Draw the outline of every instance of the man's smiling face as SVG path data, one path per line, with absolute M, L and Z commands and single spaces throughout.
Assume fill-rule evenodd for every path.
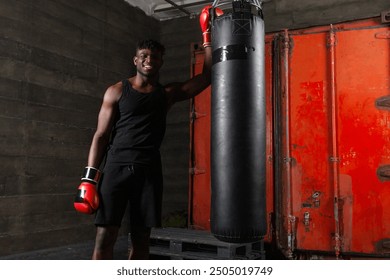
M 156 50 L 144 49 L 138 49 L 136 55 L 134 58 L 134 65 L 136 66 L 137 72 L 143 76 L 148 77 L 153 77 L 157 75 L 163 63 L 162 55 L 161 51 Z

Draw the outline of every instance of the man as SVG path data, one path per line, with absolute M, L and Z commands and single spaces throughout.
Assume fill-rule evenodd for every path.
M 128 202 L 130 206 L 130 216 L 132 249 L 128 259 L 149 259 L 149 243 L 151 228 L 161 226 L 162 182 L 162 174 L 161 161 L 159 150 L 166 128 L 166 113 L 174 103 L 194 97 L 201 92 L 210 84 L 211 76 L 211 49 L 209 21 L 210 17 L 209 6 L 204 8 L 200 16 L 200 22 L 203 33 L 203 44 L 205 48 L 205 59 L 202 73 L 185 82 L 179 83 L 173 83 L 163 86 L 159 82 L 159 71 L 163 63 L 164 47 L 156 41 L 150 40 L 143 41 L 138 44 L 133 62 L 137 70 L 136 75 L 113 85 L 108 88 L 104 95 L 103 102 L 99 113 L 97 129 L 93 138 L 88 157 L 88 165 L 85 170 L 74 205 L 79 212 L 91 214 L 97 209 L 95 223 L 97 230 L 95 245 L 92 259 L 112 259 L 114 247 L 125 211 Z M 106 160 L 103 177 L 100 182 L 99 193 L 95 190 L 100 178 L 99 166 L 106 155 Z

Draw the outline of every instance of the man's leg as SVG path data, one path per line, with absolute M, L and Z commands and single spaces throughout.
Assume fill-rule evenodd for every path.
M 147 227 L 137 226 L 132 226 L 131 233 L 131 238 L 132 248 L 129 255 L 129 259 L 132 260 L 145 260 L 149 259 L 149 252 L 150 240 L 151 228 Z
M 108 260 L 113 259 L 113 254 L 115 242 L 116 242 L 119 230 L 119 226 L 108 226 L 104 227 L 100 226 L 97 226 L 97 231 L 94 250 L 92 257 L 93 260 Z

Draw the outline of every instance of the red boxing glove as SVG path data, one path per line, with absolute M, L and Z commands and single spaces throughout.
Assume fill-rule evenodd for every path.
M 199 20 L 203 36 L 203 46 L 206 47 L 210 47 L 211 45 L 211 33 L 210 29 L 211 25 L 210 20 L 210 9 L 212 9 L 212 5 L 208 5 L 203 8 L 200 14 Z M 222 10 L 218 8 L 215 8 L 215 12 L 216 16 L 219 16 L 223 14 Z
M 96 186 L 94 184 L 87 182 L 82 182 L 79 187 L 75 198 L 74 205 L 75 209 L 79 212 L 87 214 L 92 214 L 96 211 L 99 206 L 99 197 L 96 190 Z
M 82 182 L 79 187 L 74 201 L 74 206 L 77 211 L 83 213 L 88 214 L 92 214 L 96 211 L 99 206 L 99 197 L 96 189 L 96 185 L 98 184 L 101 174 L 99 170 L 93 167 L 85 167 L 84 174 L 81 178 Z

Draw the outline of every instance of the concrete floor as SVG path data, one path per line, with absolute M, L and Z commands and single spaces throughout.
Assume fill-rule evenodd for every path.
M 4 256 L 0 256 L 0 260 L 90 260 L 93 252 L 94 241 L 92 240 L 87 242 L 52 248 L 27 252 L 23 253 Z M 114 249 L 114 260 L 128 260 L 128 252 L 129 244 L 127 235 L 119 236 Z M 272 260 L 277 260 L 286 259 L 279 253 L 275 254 L 275 251 L 266 244 L 265 245 L 265 253 L 266 251 L 265 259 Z M 152 247 L 150 259 L 153 260 L 170 259 L 170 257 L 160 253 L 153 253 Z M 151 245 L 153 248 L 153 241 L 159 243 L 156 245 L 161 251 L 162 245 L 158 242 L 162 238 L 157 230 L 152 237 Z M 200 246 L 206 246 L 201 242 L 205 237 L 205 232 L 202 235 L 193 237 L 194 242 L 190 244 L 200 244 Z M 206 251 L 197 251 L 195 252 L 205 254 L 208 252 L 205 248 Z M 177 243 L 177 239 L 172 239 L 173 241 Z M 187 248 L 187 252 L 191 250 Z M 169 244 L 164 246 L 171 246 Z M 169 248 L 166 249 L 170 252 Z
M 35 251 L 12 255 L 5 256 L 1 256 L 0 260 L 89 260 L 91 259 L 94 243 L 93 241 L 88 242 L 70 245 L 66 246 Z M 128 257 L 128 240 L 127 236 L 120 236 L 118 240 L 114 249 L 114 260 L 126 260 Z

